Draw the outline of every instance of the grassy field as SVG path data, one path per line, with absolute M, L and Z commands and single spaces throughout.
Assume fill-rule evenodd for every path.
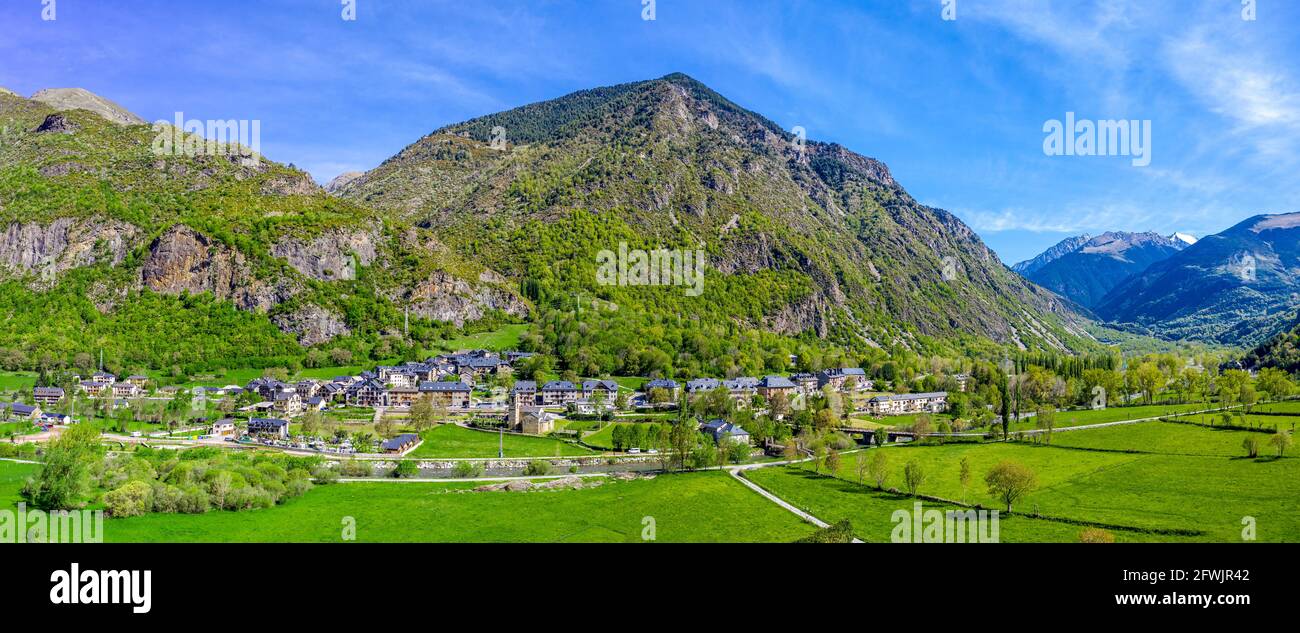
M 1256 428 L 1271 429 L 1294 430 L 1300 417 L 1283 415 L 1267 415 L 1249 414 L 1243 417 L 1234 412 L 1232 415 L 1230 425 Z M 1223 426 L 1223 419 L 1221 413 L 1207 413 L 1181 417 L 1179 419 L 1209 426 Z
M 1023 444 L 959 444 L 887 448 L 892 466 L 888 486 L 903 488 L 902 472 L 905 462 L 916 460 L 928 475 L 920 490 L 921 494 L 997 506 L 981 482 L 989 469 L 1002 460 L 1013 460 L 1034 469 L 1040 485 L 1016 505 L 1016 511 L 1050 517 L 1114 525 L 1155 532 L 1192 529 L 1194 540 L 1239 541 L 1243 517 L 1256 517 L 1259 541 L 1300 541 L 1300 458 L 1245 458 L 1239 446 L 1243 432 L 1220 431 L 1182 424 L 1147 423 L 1106 429 L 1057 434 L 1052 447 Z M 963 491 L 959 476 L 961 458 L 968 458 L 972 474 L 970 487 Z M 856 481 L 853 457 L 845 457 L 838 474 L 843 480 Z
M 0 391 L 23 391 L 30 390 L 35 384 L 37 375 L 32 372 L 18 372 L 0 371 Z
M 423 433 L 424 442 L 407 456 L 411 458 L 494 458 L 498 456 L 498 433 L 474 430 L 454 425 L 442 425 Z M 505 434 L 503 438 L 505 457 L 554 457 L 592 455 L 592 451 L 580 446 L 548 438 Z
M 641 424 L 648 427 L 650 423 L 633 423 L 615 422 L 607 424 L 599 430 L 584 437 L 583 442 L 592 446 L 609 449 L 613 449 L 613 434 L 615 426 L 629 427 L 635 424 Z M 668 424 L 667 419 L 659 424 Z
M 1253 407 L 1252 411 L 1262 413 L 1287 414 L 1300 416 L 1300 399 L 1291 401 L 1268 403 Z
M 810 472 L 797 467 L 775 467 L 748 471 L 745 476 L 767 489 L 775 492 L 785 500 L 823 520 L 833 523 L 846 519 L 850 520 L 859 539 L 869 543 L 888 543 L 896 524 L 891 518 L 896 510 L 913 511 L 914 500 L 906 496 L 877 491 L 872 488 Z M 1083 526 L 1062 522 L 1014 515 L 999 517 L 999 541 L 1005 543 L 1032 542 L 1074 542 Z M 1136 532 L 1115 532 L 1116 540 L 1120 542 L 1162 540 L 1154 534 Z M 960 506 L 924 501 L 923 509 L 960 510 Z
M 1216 408 L 1217 404 L 1206 405 L 1201 403 L 1189 404 L 1165 404 L 1119 407 L 1112 407 L 1106 409 L 1056 412 L 1055 427 L 1057 428 L 1153 418 Z M 1033 417 L 1012 425 L 1012 430 L 1029 430 L 1037 428 L 1037 423 Z
M 608 482 L 592 489 L 513 493 L 497 492 L 469 493 L 470 484 L 365 483 L 323 486 L 275 508 L 242 512 L 211 512 L 201 515 L 152 515 L 128 519 L 105 520 L 106 542 L 341 542 L 344 517 L 354 518 L 358 542 L 642 542 L 643 518 L 653 516 L 657 542 L 783 542 L 809 535 L 814 528 L 720 473 L 697 473 L 626 482 Z M 0 507 L 13 507 L 22 480 L 35 467 L 0 461 Z
M 1120 426 L 1073 432 L 1057 433 L 1053 435 L 1052 445 L 1059 447 L 1068 447 L 1110 451 L 1148 453 L 1171 455 L 1225 457 L 1245 457 L 1245 452 L 1242 446 L 1243 438 L 1250 436 L 1256 437 L 1270 454 L 1267 444 L 1272 435 L 1268 433 L 1217 429 L 1177 423 L 1149 422 L 1126 426 Z M 1300 457 L 1300 447 L 1293 446 L 1286 455 Z
M 445 341 L 441 343 L 442 348 L 451 351 L 470 349 L 483 349 L 494 351 L 514 350 L 518 348 L 520 339 L 529 327 L 526 323 L 517 325 L 507 325 L 497 330 L 469 335 Z

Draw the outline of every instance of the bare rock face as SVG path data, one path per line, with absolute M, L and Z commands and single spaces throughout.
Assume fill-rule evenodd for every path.
M 242 310 L 265 312 L 291 298 L 298 290 L 297 284 L 290 280 L 267 281 L 255 278 L 249 269 L 247 260 L 243 253 L 213 241 L 184 225 L 177 225 L 168 230 L 150 245 L 150 254 L 141 269 L 141 285 L 156 292 L 170 294 L 212 292 L 217 298 L 229 300 Z
M 114 102 L 80 88 L 56 88 L 42 90 L 34 94 L 31 99 L 45 104 L 61 111 L 80 109 L 88 110 L 111 122 L 121 125 L 133 125 L 146 124 L 146 121 Z
M 329 341 L 339 336 L 349 335 L 351 331 L 341 316 L 334 312 L 313 304 L 307 304 L 292 312 L 273 316 L 272 320 L 281 330 L 296 335 L 300 344 L 304 346 L 310 346 Z
M 52 279 L 60 273 L 74 268 L 102 263 L 118 264 L 124 259 L 139 231 L 135 226 L 112 220 L 93 220 L 61 218 L 47 224 L 11 222 L 0 234 L 0 269 L 7 269 L 8 273 L 18 275 L 35 274 L 44 279 Z
M 78 127 L 73 123 L 62 113 L 57 113 L 47 116 L 43 123 L 36 129 L 36 133 L 52 133 L 71 134 L 77 131 Z
M 292 267 L 307 277 L 323 281 L 352 280 L 357 277 L 357 265 L 368 266 L 377 258 L 377 245 L 381 240 L 380 229 L 376 227 L 370 231 L 329 231 L 309 241 L 292 237 L 283 239 L 273 245 L 271 251 L 273 256 L 285 259 Z
M 394 300 L 411 306 L 412 312 L 425 318 L 454 323 L 458 326 L 483 318 L 489 310 L 498 310 L 514 316 L 523 317 L 529 313 L 527 305 L 515 295 L 502 289 L 487 285 L 474 285 L 443 272 L 438 272 Z
M 270 180 L 263 185 L 261 191 L 265 195 L 277 195 L 281 196 L 300 195 L 312 195 L 320 192 L 321 188 L 305 173 L 289 176 L 279 177 Z
M 330 181 L 324 188 L 327 193 L 334 195 L 340 192 L 351 183 L 366 174 L 363 172 L 355 171 L 353 172 L 346 172 L 339 175 Z

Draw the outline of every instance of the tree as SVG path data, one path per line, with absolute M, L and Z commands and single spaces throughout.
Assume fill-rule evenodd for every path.
M 98 430 L 88 424 L 76 424 L 65 431 L 49 445 L 43 465 L 34 479 L 29 480 L 22 494 L 33 506 L 42 510 L 72 510 L 83 506 L 92 490 L 91 469 L 101 458 L 102 454 Z
M 1039 408 L 1036 414 L 1036 426 L 1043 431 L 1042 436 L 1045 444 L 1050 444 L 1052 437 L 1052 433 L 1054 429 L 1056 412 L 1054 408 L 1050 407 Z
M 611 432 L 613 448 L 617 451 L 622 451 L 628 446 L 627 439 L 626 427 L 620 424 L 615 424 Z
M 870 450 L 871 456 L 869 460 L 868 468 L 871 477 L 879 490 L 883 490 L 888 478 L 889 472 L 889 461 L 888 456 L 882 449 Z
M 999 499 L 1005 504 L 1007 512 L 1011 512 L 1015 502 L 1037 486 L 1036 474 L 1029 468 L 1019 463 L 1007 460 L 1001 462 L 995 466 L 986 474 L 985 481 L 988 487 L 989 494 Z
M 866 476 L 869 471 L 869 458 L 872 451 L 860 451 L 855 456 L 855 470 L 857 477 L 857 482 L 861 485 L 865 483 Z
M 874 432 L 874 442 L 877 447 L 883 447 L 888 441 L 888 431 L 886 427 L 879 427 Z
M 1277 452 L 1277 457 L 1281 458 L 1284 454 L 1291 446 L 1293 442 L 1291 433 L 1283 431 L 1277 431 L 1270 440 L 1270 444 L 1274 447 Z
M 302 433 L 307 436 L 316 436 L 321 430 L 323 419 L 323 414 L 318 410 L 312 409 L 305 413 L 300 420 Z
M 828 471 L 829 475 L 833 477 L 837 475 L 840 466 L 841 460 L 840 454 L 838 450 L 832 447 L 828 447 L 825 459 L 825 464 Z
M 375 424 L 375 431 L 382 437 L 387 438 L 392 435 L 394 428 L 394 422 L 386 415 L 381 415 L 379 419 Z
M 435 410 L 432 394 L 424 394 L 412 404 L 409 414 L 409 418 L 412 426 L 418 432 L 422 432 L 434 426 L 438 421 Z
M 915 497 L 926 479 L 926 475 L 923 467 L 919 461 L 913 459 L 906 463 L 904 469 L 904 482 L 909 495 Z
M 1268 399 L 1276 400 L 1286 398 L 1294 392 L 1295 387 L 1286 372 L 1278 368 L 1261 368 L 1257 380 L 1257 388 L 1265 394 Z
M 1145 396 L 1145 400 L 1148 405 L 1152 404 L 1157 391 L 1163 387 L 1166 383 L 1166 376 L 1155 363 L 1146 362 L 1141 364 L 1136 368 L 1134 377 L 1136 384 Z
M 959 476 L 959 480 L 962 490 L 962 500 L 964 504 L 966 491 L 970 483 L 971 475 L 970 465 L 967 457 L 962 457 L 959 463 L 960 469 Z

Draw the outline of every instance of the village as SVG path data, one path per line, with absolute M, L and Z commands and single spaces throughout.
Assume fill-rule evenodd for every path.
M 636 389 L 613 379 L 549 380 L 514 380 L 515 366 L 534 355 L 526 352 L 479 350 L 461 351 L 326 379 L 282 380 L 271 376 L 256 377 L 243 386 L 154 388 L 149 377 L 138 373 L 120 377 L 102 370 L 85 378 L 74 376 L 76 395 L 110 411 L 129 408 L 147 398 L 168 401 L 189 397 L 197 410 L 207 411 L 206 403 L 225 400 L 239 404 L 219 417 L 195 416 L 185 438 L 338 454 L 406 454 L 421 443 L 420 435 L 396 430 L 364 441 L 344 434 L 307 433 L 299 422 L 308 416 L 347 410 L 350 421 L 404 420 L 422 403 L 441 423 L 457 419 L 467 426 L 529 436 L 551 436 L 569 418 L 614 420 L 622 416 L 673 411 L 711 393 L 732 400 L 735 410 L 750 410 L 781 420 L 787 412 L 803 408 L 810 399 L 836 394 L 845 398 L 853 412 L 877 418 L 946 411 L 948 393 L 875 394 L 873 382 L 861 368 L 847 367 L 781 376 L 688 379 L 647 378 Z M 31 403 L 0 404 L 0 417 L 7 421 L 26 420 L 44 430 L 78 422 L 75 411 L 64 412 L 74 401 L 61 387 L 35 386 L 31 393 Z M 717 442 L 751 443 L 749 431 L 729 418 L 698 419 L 698 428 Z M 155 432 L 151 437 L 168 437 L 167 433 Z M 964 385 L 965 376 L 958 376 L 958 385 Z M 143 438 L 138 430 L 129 436 Z

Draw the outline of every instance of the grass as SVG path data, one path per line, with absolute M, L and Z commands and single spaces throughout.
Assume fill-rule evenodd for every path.
M 638 424 L 642 424 L 648 427 L 648 423 L 613 422 L 606 425 L 599 430 L 584 437 L 583 442 L 589 445 L 609 449 L 613 449 L 613 434 L 615 427 L 629 427 Z M 666 421 L 661 424 L 668 424 Z
M 914 511 L 914 500 L 906 496 L 877 491 L 872 488 L 810 472 L 797 467 L 774 467 L 747 471 L 746 477 L 798 507 L 831 524 L 846 519 L 850 521 L 858 538 L 869 543 L 888 543 L 897 523 L 891 519 L 897 510 Z M 999 541 L 1006 543 L 1029 542 L 1076 542 L 1082 526 L 1063 522 L 1013 515 L 999 517 Z M 1153 535 L 1137 532 L 1115 532 L 1117 542 L 1154 540 Z M 923 501 L 923 509 L 960 510 L 957 505 Z
M 498 351 L 513 350 L 518 348 L 520 339 L 529 327 L 527 324 L 505 325 L 496 330 L 464 336 L 442 342 L 441 346 L 445 349 L 451 351 L 466 349 L 485 349 L 491 351 Z
M 468 491 L 472 484 L 368 483 L 325 485 L 275 508 L 241 512 L 211 512 L 201 515 L 157 514 L 127 519 L 106 519 L 105 541 L 113 542 L 340 542 L 346 517 L 354 518 L 358 542 L 642 542 L 644 517 L 653 517 L 657 542 L 784 542 L 808 536 L 815 528 L 718 472 L 664 476 L 628 482 L 610 481 L 591 489 L 516 493 Z M 0 508 L 16 505 L 22 480 L 35 466 L 0 461 Z
M 5 391 L 26 391 L 31 389 L 35 384 L 37 376 L 34 372 L 22 372 L 0 371 L 0 390 Z
M 1261 413 L 1266 413 L 1296 415 L 1300 415 L 1300 401 L 1293 400 L 1289 401 L 1261 404 L 1253 407 L 1253 411 Z
M 1057 428 L 1135 420 L 1171 416 L 1175 414 L 1217 408 L 1217 404 L 1191 403 L 1187 404 L 1164 404 L 1118 407 L 1095 410 L 1083 410 L 1056 412 L 1055 427 Z M 1012 430 L 1028 430 L 1037 428 L 1035 418 L 1030 418 L 1012 425 Z
M 494 458 L 498 456 L 498 433 L 474 430 L 454 425 L 442 425 L 422 433 L 424 442 L 406 457 L 413 458 Z M 504 443 L 504 453 L 506 457 L 555 457 L 592 455 L 592 451 L 583 447 L 549 438 L 506 434 L 500 438 Z
M 959 444 L 887 448 L 892 472 L 887 485 L 901 489 L 904 464 L 915 459 L 927 475 L 920 494 L 997 507 L 997 502 L 986 490 L 982 479 L 991 467 L 1004 459 L 1025 464 L 1038 474 L 1038 487 L 1017 504 L 1016 511 L 1050 517 L 1123 526 L 1147 531 L 1169 541 L 1184 538 L 1163 532 L 1192 530 L 1196 540 L 1239 542 L 1243 517 L 1256 517 L 1259 541 L 1300 541 L 1300 458 L 1245 458 L 1239 446 L 1243 432 L 1221 431 L 1176 423 L 1147 423 L 1118 427 L 1058 434 L 1052 447 L 1013 443 L 985 444 Z M 846 456 L 838 473 L 841 480 L 856 481 L 853 457 Z M 972 477 L 970 488 L 963 490 L 958 474 L 962 457 L 969 461 Z
M 1053 434 L 1052 446 L 1107 451 L 1148 453 L 1170 455 L 1224 457 L 1244 457 L 1243 438 L 1253 436 L 1266 446 L 1273 434 L 1255 432 L 1219 429 L 1169 422 L 1147 422 L 1131 425 Z M 1287 455 L 1300 457 L 1300 448 L 1293 446 Z
M 1268 429 L 1294 430 L 1300 418 L 1281 415 L 1259 415 L 1249 414 L 1243 417 L 1234 412 L 1231 417 L 1230 426 L 1245 426 L 1253 428 Z M 1208 426 L 1224 426 L 1222 415 L 1218 413 L 1207 413 L 1181 417 L 1177 419 Z

